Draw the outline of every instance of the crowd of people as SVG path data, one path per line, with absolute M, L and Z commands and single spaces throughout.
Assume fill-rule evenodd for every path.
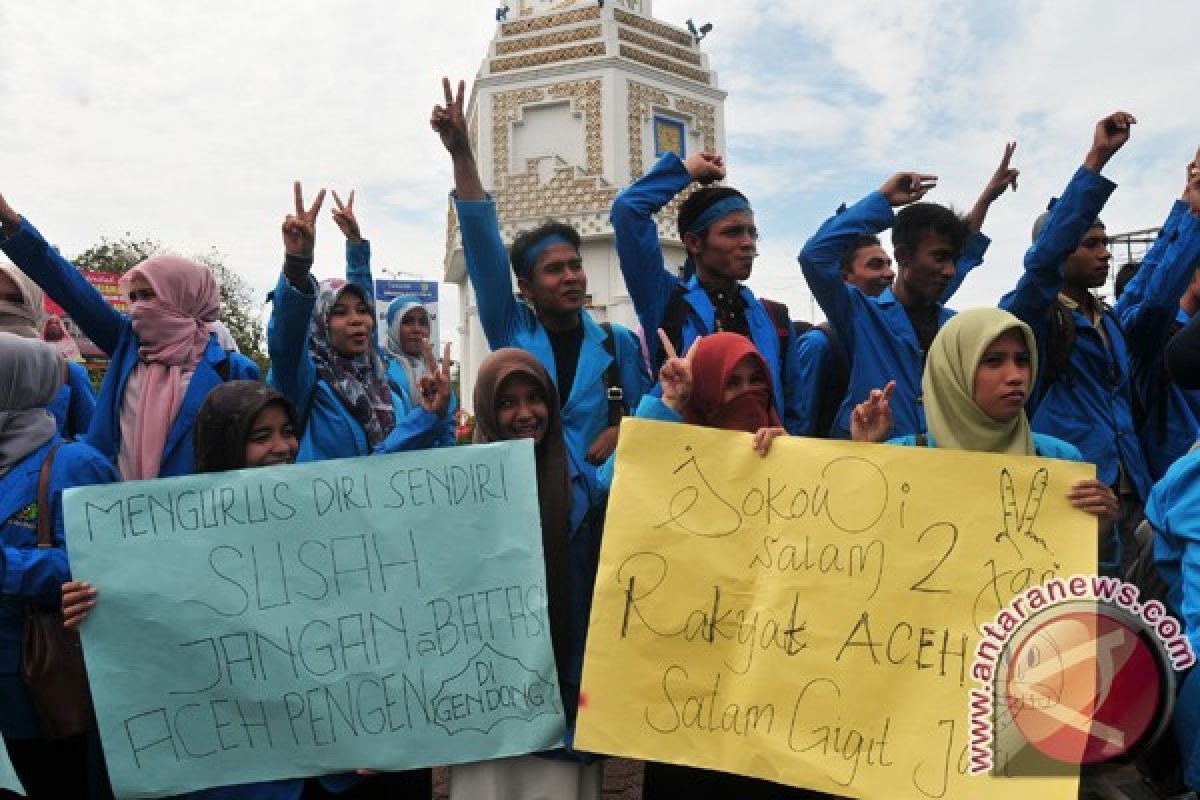
M 1128 140 L 1135 118 L 1121 111 L 1099 121 L 1082 165 L 1034 226 L 1022 273 L 997 307 L 956 313 L 945 306 L 988 249 L 987 211 L 1018 181 L 1012 143 L 967 216 L 923 199 L 937 177 L 903 171 L 824 222 L 799 251 L 800 270 L 828 320 L 817 327 L 791 322 L 784 307 L 749 290 L 758 234 L 750 200 L 723 182 L 726 166 L 720 154 L 666 155 L 614 199 L 611 216 L 620 266 L 643 334 L 592 318 L 578 231 L 552 220 L 502 243 L 495 202 L 480 181 L 463 114 L 464 85 L 444 81 L 444 102 L 434 107 L 430 123 L 449 155 L 467 268 L 491 353 L 479 367 L 474 390 L 475 442 L 533 439 L 552 646 L 569 727 L 561 748 L 549 753 L 451 767 L 451 797 L 484 800 L 600 797 L 601 760 L 571 747 L 597 555 L 622 416 L 628 415 L 747 432 L 763 458 L 779 436 L 825 437 L 1091 462 L 1098 476 L 1072 486 L 1069 503 L 1097 518 L 1097 553 L 1103 572 L 1119 576 L 1151 545 L 1172 607 L 1200 645 L 1200 453 L 1188 454 L 1200 431 L 1200 156 L 1188 163 L 1185 185 L 1156 240 L 1111 307 L 1095 292 L 1106 283 L 1111 257 L 1100 212 L 1116 186 L 1101 171 Z M 0 196 L 0 247 L 12 263 L 0 267 L 0 732 L 31 798 L 110 797 L 96 733 L 53 739 L 41 726 L 22 675 L 21 646 L 28 607 L 61 608 L 66 627 L 76 630 L 103 598 L 103 588 L 72 580 L 64 543 L 62 492 L 69 487 L 453 446 L 456 435 L 449 348 L 434 356 L 428 311 L 413 297 L 396 298 L 386 310 L 386 335 L 377 337 L 370 247 L 354 213 L 354 195 L 332 193 L 334 221 L 346 239 L 346 277 L 318 282 L 311 274 L 324 188 L 308 203 L 299 182 L 282 227 L 283 266 L 271 298 L 268 376 L 217 334 L 219 289 L 207 267 L 177 256 L 154 255 L 120 278 L 130 312 L 120 313 L 23 217 Z M 400 773 L 354 773 L 203 790 L 192 798 L 429 798 L 429 769 Z M 816 797 L 820 794 L 744 777 L 664 764 L 647 764 L 643 797 Z M 1183 781 L 1200 789 L 1199 679 L 1184 682 L 1175 729 Z M 59 304 L 110 360 L 95 397 L 60 320 L 46 318 L 44 296 Z M 682 267 L 664 262 L 655 215 L 682 192 L 677 231 L 688 255 Z M 37 521 L 49 514 L 55 546 L 37 548 Z M 1144 517 L 1158 534 L 1152 543 L 1134 535 Z M 879 237 L 891 228 L 892 256 Z

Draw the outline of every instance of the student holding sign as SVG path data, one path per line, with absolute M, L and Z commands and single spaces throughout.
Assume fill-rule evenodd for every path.
M 0 566 L 0 729 L 16 770 L 31 798 L 88 797 L 88 740 L 84 735 L 54 740 L 47 739 L 22 676 L 22 645 L 27 611 L 31 606 L 57 607 L 60 587 L 69 577 L 62 510 L 62 493 L 71 487 L 114 482 L 119 478 L 109 462 L 89 445 L 64 442 L 47 407 L 63 384 L 63 361 L 51 344 L 7 333 L 0 333 Z M 39 521 L 48 515 L 54 546 L 38 547 Z M 47 506 L 43 507 L 39 497 L 44 474 Z
M 87 438 L 90 444 L 114 462 L 123 479 L 136 480 L 189 474 L 192 464 L 192 425 L 197 408 L 210 390 L 228 379 L 258 379 L 258 366 L 239 353 L 227 353 L 218 340 L 212 325 L 219 313 L 219 289 L 209 267 L 175 255 L 155 255 L 122 275 L 121 286 L 131 302 L 129 316 L 119 312 L 25 220 L 0 197 L 0 248 L 75 320 L 87 336 L 111 357 Z
M 945 324 L 932 343 L 921 382 L 929 434 L 899 436 L 888 444 L 936 447 L 1084 461 L 1076 447 L 1055 437 L 1032 431 L 1025 409 L 1037 367 L 1037 352 L 1032 330 L 1014 316 L 1000 309 L 978 308 L 958 314 Z M 893 425 L 890 403 L 895 384 L 871 392 L 866 401 L 857 405 L 851 415 L 852 437 L 855 441 L 881 442 L 887 438 Z M 1117 518 L 1117 497 L 1102 480 L 1090 479 L 1076 483 L 1067 497 L 1075 508 L 1097 515 L 1104 537 Z
M 282 394 L 260 382 L 234 381 L 220 387 L 209 394 L 197 415 L 195 430 L 195 473 L 204 473 L 294 463 L 299 449 L 298 420 L 293 406 Z M 380 774 L 365 778 L 358 775 L 330 775 L 319 778 L 278 780 L 246 785 L 225 786 L 189 793 L 186 800 L 293 800 L 334 797 L 344 800 L 371 800 L 375 798 L 428 798 L 431 792 L 431 770 L 416 770 L 408 772 Z M 97 590 L 86 582 L 68 582 L 61 587 L 65 626 L 77 629 L 97 603 Z
M 316 220 L 326 192 L 322 189 L 311 207 L 305 208 L 300 182 L 294 184 L 296 209 L 283 223 L 285 263 L 274 293 L 274 304 L 268 328 L 268 348 L 272 361 L 271 383 L 294 403 L 303 421 L 299 462 L 419 449 L 440 443 L 451 401 L 449 344 L 440 367 L 435 365 L 432 350 L 425 346 L 428 374 L 419 379 L 418 407 L 403 415 L 401 401 L 389 388 L 385 368 L 375 343 L 374 292 L 368 265 L 352 259 L 345 280 L 316 281 L 311 275 Z M 341 213 L 352 213 L 352 208 L 338 204 Z
M 480 366 L 473 395 L 476 416 L 475 444 L 526 438 L 534 440 L 549 623 L 567 729 L 564 748 L 546 753 L 451 766 L 451 800 L 599 800 L 603 773 L 595 757 L 571 750 L 586 637 L 601 531 L 591 511 L 602 501 L 593 484 L 578 472 L 568 456 L 561 413 L 555 386 L 544 366 L 532 353 L 516 348 L 501 348 L 487 357 Z

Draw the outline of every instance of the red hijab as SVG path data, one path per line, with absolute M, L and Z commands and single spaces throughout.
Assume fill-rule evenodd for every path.
M 693 387 L 691 396 L 682 414 L 686 423 L 730 430 L 737 430 L 753 433 L 764 427 L 776 427 L 781 424 L 777 413 L 773 406 L 773 391 L 770 370 L 750 339 L 736 333 L 720 332 L 702 338 L 692 359 Z M 754 359 L 766 377 L 765 385 L 746 390 L 729 402 L 724 402 L 725 386 L 735 367 L 746 357 Z

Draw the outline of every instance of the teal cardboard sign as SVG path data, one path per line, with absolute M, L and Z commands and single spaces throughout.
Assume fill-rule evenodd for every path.
M 564 723 L 549 634 L 533 446 L 521 441 L 81 488 L 66 494 L 67 539 L 74 577 L 98 588 L 98 603 L 80 631 L 110 776 L 120 797 L 156 797 L 209 787 L 365 769 L 388 770 L 477 761 L 544 750 L 561 745 Z
M 0 789 L 5 789 L 24 796 L 25 792 L 10 760 L 3 738 L 0 738 Z

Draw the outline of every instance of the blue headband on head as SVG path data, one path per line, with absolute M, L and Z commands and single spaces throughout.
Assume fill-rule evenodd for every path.
M 711 205 L 701 214 L 692 223 L 685 232 L 691 234 L 701 234 L 717 221 L 733 213 L 741 211 L 752 212 L 751 207 L 746 199 L 740 195 L 730 195 Z M 689 253 L 683 268 L 683 277 L 685 281 L 690 280 L 696 271 L 694 260 Z
M 522 260 L 518 277 L 527 279 L 531 273 L 538 260 L 545 250 L 551 246 L 563 244 L 570 246 L 574 249 L 573 243 L 560 234 L 550 234 L 538 240 L 527 249 Z

